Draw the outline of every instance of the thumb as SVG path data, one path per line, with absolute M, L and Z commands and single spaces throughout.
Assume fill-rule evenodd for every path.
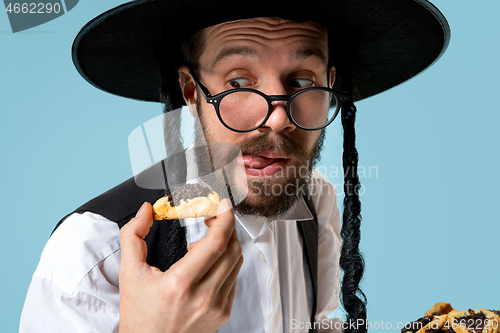
M 213 217 L 204 221 L 206 226 L 210 227 L 215 223 L 217 219 L 226 214 L 228 215 L 230 219 L 234 220 L 234 216 L 232 207 L 231 202 L 227 199 L 222 199 L 218 205 L 217 212 L 217 217 Z
M 223 199 L 219 204 L 217 210 L 217 216 L 218 216 L 228 211 L 231 211 L 230 214 L 232 213 L 232 206 L 230 201 L 228 200 L 230 199 Z
M 146 201 L 139 210 L 135 218 L 133 218 L 125 225 L 120 229 L 121 255 L 121 263 L 126 265 L 138 263 L 143 263 L 146 261 L 147 253 L 147 246 L 144 240 L 150 229 L 153 223 L 152 213 L 152 205 Z

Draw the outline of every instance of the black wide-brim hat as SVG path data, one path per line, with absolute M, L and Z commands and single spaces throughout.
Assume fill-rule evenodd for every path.
M 72 50 L 73 61 L 80 74 L 90 83 L 100 89 L 113 94 L 144 101 L 160 101 L 160 67 L 163 63 L 164 87 L 168 92 L 175 108 L 180 107 L 183 102 L 176 69 L 182 64 L 181 47 L 182 41 L 201 29 L 224 22 L 257 17 L 277 17 L 298 21 L 315 21 L 328 29 L 330 52 L 341 52 L 343 61 L 352 72 L 355 100 L 361 100 L 389 89 L 415 76 L 433 64 L 443 54 L 450 40 L 450 29 L 446 20 L 439 10 L 426 0 L 238 0 L 139 0 L 126 3 L 99 15 L 84 26 L 75 39 Z

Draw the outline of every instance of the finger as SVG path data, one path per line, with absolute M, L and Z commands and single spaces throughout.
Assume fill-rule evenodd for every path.
M 235 296 L 237 287 L 237 283 L 235 282 L 232 287 L 231 289 L 228 297 L 228 301 L 227 306 L 231 306 L 231 308 L 234 301 Z
M 213 218 L 206 219 L 204 222 L 206 226 L 210 228 L 213 223 L 216 219 L 216 217 L 211 217 Z
M 189 244 L 188 245 L 188 251 L 195 246 L 196 243 L 198 243 L 198 241 L 194 241 L 196 242 L 193 242 Z
M 198 241 L 196 246 L 192 247 L 182 259 L 172 265 L 171 269 L 178 270 L 179 274 L 189 280 L 188 282 L 195 284 L 200 281 L 214 264 L 225 252 L 235 227 L 234 215 L 228 199 L 223 199 L 219 204 L 217 217 L 213 219 L 210 229 L 202 240 Z
M 218 216 L 226 212 L 231 211 L 231 215 L 232 213 L 232 207 L 231 202 L 227 199 L 223 199 L 219 204 L 217 210 L 217 216 Z M 213 218 L 206 219 L 204 222 L 206 226 L 210 228 L 215 221 L 216 221 L 216 217 L 211 217 Z
M 241 256 L 230 275 L 223 285 L 221 289 L 217 294 L 214 300 L 214 304 L 218 307 L 224 308 L 224 312 L 230 316 L 236 293 L 237 285 L 237 277 L 240 269 L 243 263 L 243 256 Z
M 121 263 L 126 264 L 131 264 L 139 262 L 145 262 L 147 255 L 147 246 L 144 240 L 149 231 L 149 230 L 153 223 L 152 214 L 152 205 L 146 202 L 138 212 L 136 217 L 132 219 L 120 229 L 121 255 Z
M 225 253 L 218 259 L 200 282 L 202 284 L 202 288 L 210 292 L 214 290 L 219 291 L 224 283 L 228 278 L 231 273 L 242 255 L 242 251 L 237 236 L 236 230 L 232 234 L 231 240 Z
M 237 278 L 242 266 L 244 260 L 242 255 L 224 283 L 222 285 L 219 293 L 221 298 L 224 300 L 228 297 L 231 303 L 234 298 L 234 294 L 236 290 Z

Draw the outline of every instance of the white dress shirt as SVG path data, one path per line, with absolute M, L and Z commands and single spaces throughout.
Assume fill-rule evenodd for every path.
M 119 320 L 119 285 L 118 272 L 121 254 L 118 225 L 100 215 L 89 212 L 71 214 L 51 236 L 43 251 L 39 264 L 33 276 L 21 317 L 20 332 L 73 332 L 118 332 Z M 241 333 L 307 333 L 312 307 L 312 286 L 300 236 L 295 221 L 311 219 L 311 214 L 302 198 L 297 205 L 281 220 L 271 220 L 255 218 L 237 218 L 236 229 L 245 260 L 238 276 L 236 294 L 230 319 L 217 332 L 222 333 L 236 332 Z M 326 315 L 337 308 L 339 301 L 339 262 L 341 242 L 339 212 L 336 201 L 335 189 L 321 173 L 314 169 L 310 190 L 318 220 L 318 287 L 316 321 L 320 332 L 333 332 L 333 324 L 327 323 Z M 186 236 L 188 244 L 203 238 L 208 230 L 204 223 L 187 224 Z

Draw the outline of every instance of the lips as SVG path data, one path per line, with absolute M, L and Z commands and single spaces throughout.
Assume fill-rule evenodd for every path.
M 265 153 L 256 157 L 251 157 L 251 155 L 247 154 L 242 155 L 239 162 L 244 165 L 247 175 L 259 177 L 266 176 L 271 176 L 285 167 L 289 160 L 286 156 L 280 154 L 274 153 Z

